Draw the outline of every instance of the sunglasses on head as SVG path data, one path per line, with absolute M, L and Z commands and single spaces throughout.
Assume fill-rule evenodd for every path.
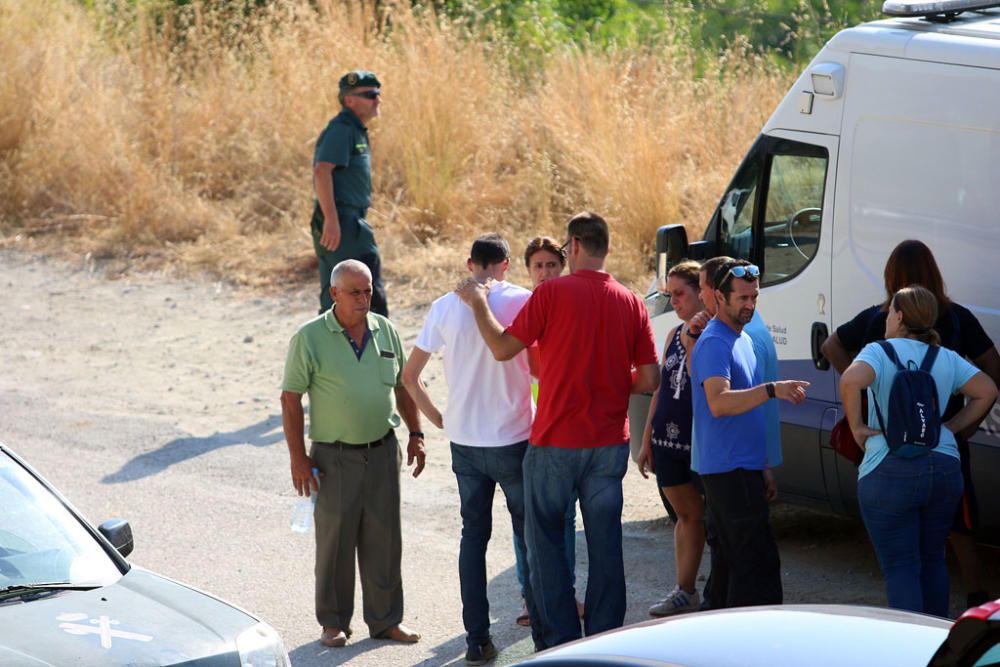
M 371 91 L 355 92 L 348 93 L 348 95 L 356 97 L 361 97 L 366 99 L 373 100 L 379 98 L 381 94 L 379 90 L 369 90 Z
M 758 279 L 760 274 L 759 268 L 755 265 L 751 264 L 745 265 L 736 265 L 730 268 L 718 285 L 717 289 L 721 289 L 731 277 L 742 278 L 748 281 L 752 281 Z

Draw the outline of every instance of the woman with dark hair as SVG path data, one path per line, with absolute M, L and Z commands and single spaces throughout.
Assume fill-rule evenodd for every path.
M 938 306 L 934 329 L 939 333 L 943 347 L 953 350 L 983 371 L 996 383 L 1000 384 L 1000 354 L 976 317 L 966 308 L 950 299 L 946 292 L 944 281 L 931 250 L 922 241 L 910 239 L 899 243 L 890 254 L 884 269 L 886 300 L 881 304 L 865 309 L 850 321 L 838 327 L 822 346 L 822 353 L 841 374 L 866 344 L 883 339 L 889 305 L 894 294 L 908 285 L 921 285 L 933 294 Z M 978 521 L 978 510 L 971 475 L 968 440 L 976 431 L 979 421 L 956 433 L 964 483 L 964 493 L 957 504 L 950 540 L 956 554 L 969 607 L 976 606 L 991 599 L 984 589 L 978 553 L 973 534 Z M 963 398 L 956 396 L 949 401 L 944 417 L 949 420 L 963 407 Z
M 699 296 L 700 265 L 692 260 L 675 265 L 668 273 L 667 289 L 672 307 L 681 321 L 667 336 L 661 367 L 660 388 L 651 401 L 637 461 L 638 468 L 643 477 L 647 477 L 647 468 L 655 473 L 657 484 L 677 514 L 674 536 L 676 565 L 676 584 L 666 597 L 651 606 L 648 613 L 653 616 L 664 616 L 698 610 L 701 602 L 695 583 L 706 539 L 704 518 L 705 506 L 700 480 L 691 469 L 692 401 L 687 354 L 682 341 L 682 327 L 704 308 Z
M 865 344 L 883 339 L 885 318 L 891 299 L 896 292 L 909 285 L 919 285 L 930 291 L 937 299 L 939 319 L 935 326 L 942 336 L 945 345 L 963 354 L 967 351 L 948 346 L 949 338 L 954 337 L 967 327 L 967 341 L 962 341 L 963 347 L 971 348 L 972 354 L 965 355 L 975 362 L 977 357 L 989 351 L 993 344 L 972 313 L 965 308 L 952 302 L 945 292 L 944 282 L 934 257 L 929 248 L 920 240 L 905 240 L 895 247 L 887 260 L 884 270 L 885 301 L 862 311 L 849 322 L 837 328 L 834 334 L 829 337 L 822 347 L 823 354 L 839 372 L 843 372 Z M 1000 368 L 1000 356 L 997 361 Z
M 866 345 L 840 378 L 840 393 L 848 423 L 856 440 L 866 453 L 859 467 L 858 502 L 885 579 L 889 607 L 945 617 L 948 613 L 949 585 L 945 556 L 945 541 L 963 485 L 955 434 L 979 423 L 996 399 L 998 389 L 992 380 L 955 352 L 940 346 L 940 337 L 933 327 L 938 315 L 938 301 L 932 292 L 918 285 L 901 289 L 890 301 L 886 315 L 885 338 L 902 368 L 920 368 L 931 346 L 938 348 L 930 370 L 937 393 L 937 405 L 943 415 L 950 396 L 958 391 L 969 401 L 951 418 L 942 417 L 938 444 L 928 452 L 910 457 L 890 452 L 884 433 L 866 425 L 861 412 L 860 390 L 869 390 L 869 423 L 883 423 L 880 414 L 890 419 L 887 429 L 893 428 L 888 410 L 897 364 L 878 342 Z

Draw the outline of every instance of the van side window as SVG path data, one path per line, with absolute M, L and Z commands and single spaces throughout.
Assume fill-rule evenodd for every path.
M 753 232 L 753 225 L 755 218 L 757 195 L 761 172 L 759 155 L 751 155 L 740 168 L 722 199 L 717 212 L 719 246 L 718 255 L 727 255 L 734 258 L 751 259 Z
M 788 280 L 803 270 L 817 252 L 823 216 L 822 210 L 829 157 L 826 147 L 761 134 L 752 146 L 721 200 L 705 233 L 708 256 L 726 255 L 755 262 L 762 270 L 761 285 L 765 286 Z
M 828 161 L 824 150 L 808 146 L 810 150 L 795 150 L 793 154 L 773 154 L 771 158 L 763 228 L 762 286 L 788 279 L 805 267 L 816 253 L 821 229 L 824 188 Z

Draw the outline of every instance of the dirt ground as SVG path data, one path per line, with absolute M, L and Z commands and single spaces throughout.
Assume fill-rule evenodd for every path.
M 130 561 L 212 592 L 261 616 L 281 632 L 295 665 L 437 665 L 461 663 L 464 641 L 457 578 L 457 554 L 460 532 L 457 494 L 444 435 L 428 424 L 429 467 L 419 479 L 403 476 L 404 578 L 407 623 L 425 635 L 416 646 L 398 646 L 366 639 L 358 590 L 354 637 L 345 649 L 327 650 L 317 643 L 319 631 L 312 616 L 312 541 L 289 531 L 288 521 L 293 497 L 277 399 L 288 337 L 316 311 L 313 285 L 278 295 L 235 290 L 224 285 L 149 275 L 110 280 L 91 262 L 57 260 L 0 250 L 0 439 L 23 456 L 65 493 L 94 524 L 114 515 L 131 520 L 137 547 Z M 779 504 L 772 511 L 780 549 L 786 603 L 826 602 L 884 605 L 882 581 L 863 527 L 855 521 Z M 624 542 L 628 589 L 627 623 L 645 620 L 647 607 L 672 587 L 674 576 L 672 532 L 651 480 L 644 480 L 632 465 L 625 479 Z M 513 624 L 520 607 L 514 574 L 509 522 L 501 498 L 497 498 L 488 568 L 494 635 L 504 664 L 531 650 L 527 630 Z M 389 302 L 406 347 L 412 346 L 430 300 L 453 285 L 403 305 Z M 448 396 L 439 360 L 434 358 L 423 376 L 441 406 Z M 582 521 L 578 520 L 578 590 L 586 590 L 587 556 Z

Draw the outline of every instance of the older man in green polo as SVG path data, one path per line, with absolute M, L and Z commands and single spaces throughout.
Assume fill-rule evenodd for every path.
M 313 181 L 316 199 L 311 224 L 314 246 L 318 259 L 321 286 L 320 295 L 320 314 L 331 307 L 328 278 L 334 265 L 345 259 L 357 259 L 364 263 L 372 272 L 373 290 L 371 311 L 388 317 L 387 303 L 381 276 L 380 256 L 372 229 L 365 219 L 371 202 L 372 183 L 370 147 L 367 125 L 380 114 L 381 84 L 373 72 L 351 71 L 340 78 L 338 99 L 343 109 L 332 119 L 317 138 L 313 162 Z
M 417 478 L 424 466 L 424 443 L 418 410 L 401 383 L 406 358 L 398 333 L 386 317 L 370 312 L 372 285 L 370 270 L 358 260 L 344 260 L 332 268 L 330 293 L 334 308 L 302 325 L 291 340 L 285 366 L 281 400 L 284 432 L 289 450 L 293 485 L 301 496 L 319 492 L 315 508 L 316 544 L 316 617 L 323 629 L 320 640 L 324 646 L 343 647 L 350 635 L 354 601 L 355 552 L 360 566 L 365 621 L 373 638 L 416 643 L 420 635 L 402 625 L 403 603 L 401 572 L 400 482 L 401 451 L 393 429 L 403 420 L 408 428 L 407 465 L 417 462 L 412 475 Z M 306 455 L 302 395 L 309 394 L 311 451 Z

